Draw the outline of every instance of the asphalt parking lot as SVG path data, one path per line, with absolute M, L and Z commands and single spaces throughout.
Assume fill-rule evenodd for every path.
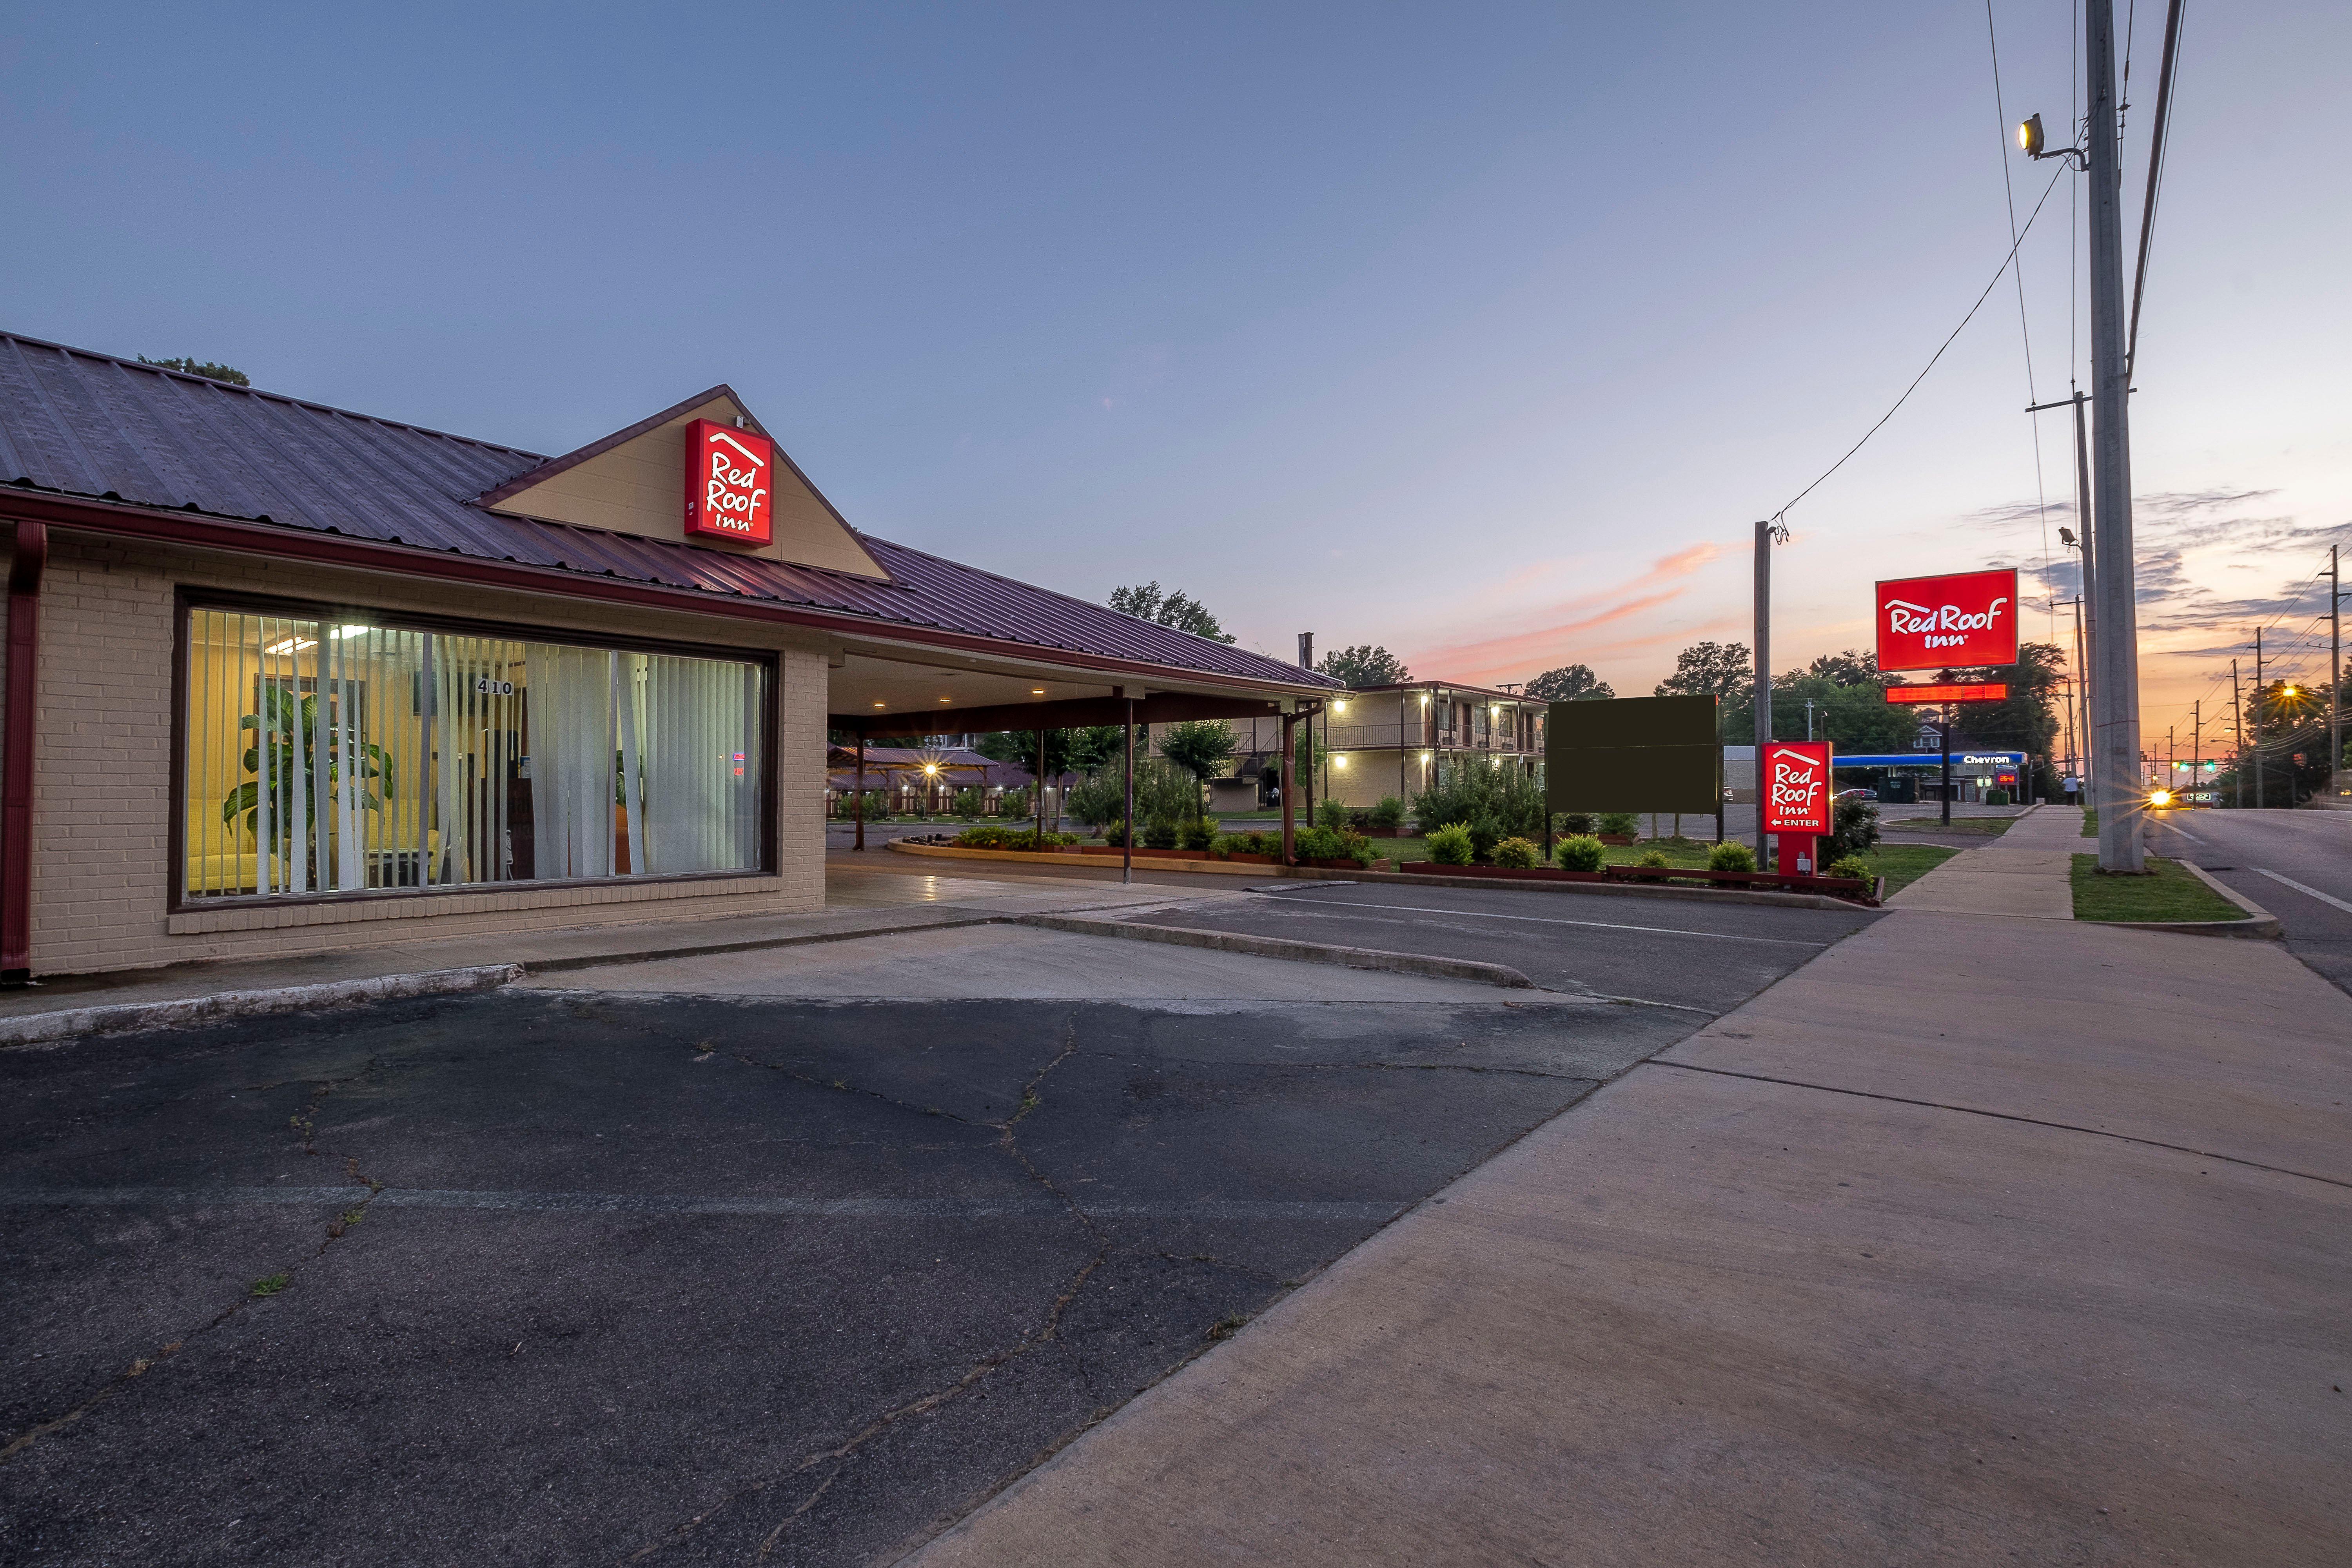
M 1882 915 L 1865 908 L 1835 910 L 1536 891 L 1522 888 L 1475 889 L 1403 884 L 1298 881 L 1263 885 L 1256 900 L 1224 900 L 1130 916 L 1137 921 L 1496 963 L 1518 969 L 1541 987 L 1632 998 L 1717 1013 L 1727 1010 Z
M 1470 987 L 1448 1001 L 822 1001 L 523 991 L 4 1053 L 0 1201 L 10 1285 L 0 1401 L 0 1559 L 18 1563 L 865 1563 L 953 1519 L 1412 1205 L 1702 1020 L 1680 1010 Z

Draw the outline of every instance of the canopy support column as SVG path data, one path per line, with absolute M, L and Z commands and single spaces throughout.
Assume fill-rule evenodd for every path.
M 1295 773 L 1294 735 L 1297 718 L 1292 712 L 1281 716 L 1281 754 L 1280 775 L 1281 812 L 1281 859 L 1286 866 L 1295 864 L 1294 776 Z
M 1132 843 L 1134 832 L 1134 777 L 1135 700 L 1130 697 L 1126 700 L 1124 801 L 1124 829 L 1122 838 L 1122 883 L 1132 883 Z
M 856 780 L 854 792 L 855 834 L 854 850 L 862 851 L 866 848 L 864 805 L 866 792 L 866 738 L 861 731 L 856 742 Z

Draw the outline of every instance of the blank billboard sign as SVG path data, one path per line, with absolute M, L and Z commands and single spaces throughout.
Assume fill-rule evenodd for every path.
M 1549 810 L 1555 812 L 1714 813 L 1720 807 L 1722 753 L 1717 729 L 1717 699 L 1709 695 L 1559 701 L 1549 706 L 1546 729 L 1546 781 Z

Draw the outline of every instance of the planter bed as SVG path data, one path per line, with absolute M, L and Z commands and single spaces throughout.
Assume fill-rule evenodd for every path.
M 1517 868 L 1473 865 L 1454 866 L 1431 861 L 1403 862 L 1397 869 L 1402 872 L 1418 874 L 1514 879 L 1578 882 L 1601 882 L 1609 879 L 1605 873 L 1575 871 L 1554 868 Z
M 1769 890 L 1817 893 L 1867 905 L 1876 904 L 1873 885 L 1861 879 L 1762 873 L 1715 872 L 1702 868 L 1611 866 L 1599 872 L 1579 872 L 1552 868 L 1513 868 L 1487 866 L 1450 866 L 1430 861 L 1412 861 L 1397 868 L 1402 872 L 1424 875 L 1534 881 L 1689 883 L 1726 888 L 1751 887 Z

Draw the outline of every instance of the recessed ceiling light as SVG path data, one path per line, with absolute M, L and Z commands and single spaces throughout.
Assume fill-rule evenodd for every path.
M 884 702 L 877 700 L 873 704 L 874 707 L 878 709 L 887 706 Z
M 939 699 L 939 702 L 947 703 L 951 701 L 951 698 L 943 696 Z
M 1042 688 L 1033 689 L 1033 695 L 1044 695 L 1046 689 Z

